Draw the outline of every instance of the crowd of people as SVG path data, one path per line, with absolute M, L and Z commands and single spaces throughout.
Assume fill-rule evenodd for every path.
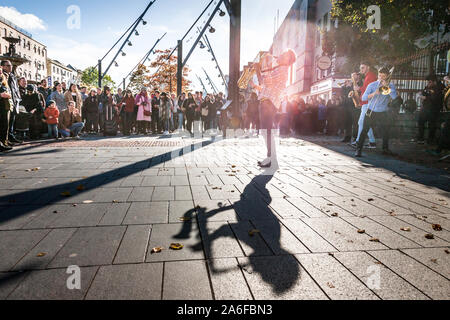
M 214 131 L 227 129 L 231 117 L 237 118 L 240 127 L 247 136 L 253 134 L 258 135 L 261 128 L 261 104 L 255 91 L 247 98 L 240 96 L 240 112 L 236 115 L 229 109 L 223 108 L 227 98 L 222 93 L 204 95 L 201 91 L 184 93 L 178 97 L 171 93 L 161 92 L 144 87 L 137 93 L 120 89 L 115 94 L 109 87 L 89 89 L 83 86 L 55 82 L 51 89 L 44 78 L 37 87 L 24 78 L 17 79 L 12 72 L 12 64 L 6 60 L 1 62 L 2 72 L 1 76 L 0 151 L 10 151 L 15 144 L 22 143 L 22 138 L 39 139 L 43 133 L 47 133 L 49 138 L 60 139 L 70 138 L 80 139 L 80 134 L 94 134 L 115 135 L 119 132 L 126 136 L 137 135 L 184 133 L 192 135 L 196 132 Z M 274 117 L 274 128 L 279 129 L 281 136 L 318 134 L 344 135 L 342 142 L 349 143 L 358 150 L 356 156 L 360 156 L 367 135 L 369 139 L 368 148 L 376 148 L 374 128 L 379 127 L 378 131 L 383 137 L 383 151 L 389 154 L 389 133 L 393 118 L 390 113 L 399 111 L 401 105 L 407 110 L 414 112 L 417 108 L 413 97 L 404 103 L 398 96 L 395 87 L 389 80 L 390 71 L 385 68 L 379 70 L 378 74 L 366 63 L 361 63 L 360 72 L 352 74 L 352 78 L 343 84 L 340 94 L 334 94 L 329 101 L 315 97 L 307 102 L 299 96 L 285 97 L 277 108 Z M 447 90 L 434 76 L 429 76 L 427 86 L 421 94 L 422 106 L 418 115 L 418 143 L 424 143 L 424 123 L 429 122 L 429 134 L 428 143 L 433 143 L 439 113 L 442 108 L 444 100 L 449 110 L 448 78 L 446 77 Z M 444 127 L 438 152 L 448 143 L 448 122 Z M 383 84 L 391 89 L 388 95 L 380 95 L 380 88 Z M 28 131 L 28 136 L 18 137 L 17 132 Z M 374 115 L 368 118 L 367 112 Z

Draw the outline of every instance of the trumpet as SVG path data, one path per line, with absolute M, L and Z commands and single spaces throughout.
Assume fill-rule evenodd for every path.
M 380 91 L 380 95 L 385 96 L 386 96 L 390 95 L 392 91 L 390 87 L 391 81 L 395 68 L 394 66 L 390 71 L 390 73 L 388 77 L 385 81 L 380 81 L 380 83 L 377 89 L 378 90 Z M 379 100 L 379 96 L 377 96 L 374 104 L 372 105 L 374 106 L 371 110 L 369 106 L 369 108 L 366 113 L 367 118 L 368 117 L 371 117 L 376 104 L 377 104 Z M 384 83 L 386 83 L 385 85 L 381 85 Z

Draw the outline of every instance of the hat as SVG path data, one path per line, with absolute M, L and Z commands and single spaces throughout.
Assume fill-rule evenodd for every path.
M 47 106 L 49 106 L 53 104 L 55 104 L 57 103 L 53 100 L 49 100 Z
M 26 88 L 27 91 L 34 92 L 35 90 L 35 86 L 31 84 L 28 84 Z

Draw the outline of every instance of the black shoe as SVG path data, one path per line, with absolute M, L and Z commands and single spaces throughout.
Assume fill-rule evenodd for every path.
M 358 158 L 362 157 L 362 150 L 361 149 L 357 149 L 357 151 L 355 153 L 355 157 Z
M 3 152 L 12 150 L 13 148 L 2 143 L 0 146 L 0 151 Z
M 10 135 L 8 139 L 10 142 L 21 144 L 23 143 L 23 140 L 20 140 L 14 136 Z

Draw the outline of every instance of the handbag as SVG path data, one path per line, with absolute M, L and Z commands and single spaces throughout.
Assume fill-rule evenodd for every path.
M 148 117 L 151 116 L 151 112 L 146 110 L 144 110 L 144 116 Z
M 205 117 L 208 116 L 209 111 L 208 110 L 207 108 L 203 108 L 201 111 L 201 115 Z

